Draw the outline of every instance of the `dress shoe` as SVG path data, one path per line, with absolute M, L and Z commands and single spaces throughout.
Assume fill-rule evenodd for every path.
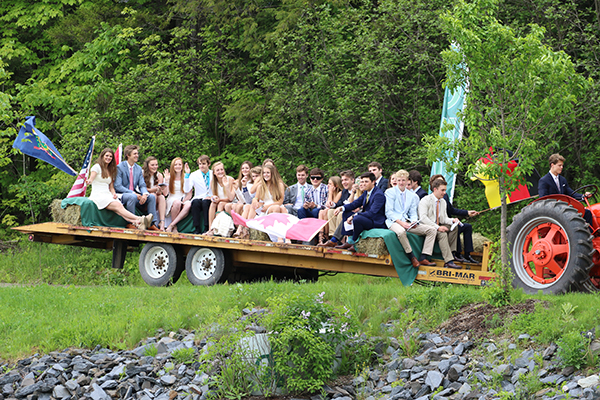
M 334 247 L 338 249 L 348 250 L 354 247 L 353 244 L 347 242 L 341 245 Z
M 328 241 L 324 243 L 320 243 L 316 246 L 321 247 L 336 247 L 336 242 L 331 242 L 333 241 L 329 240 Z
M 466 262 L 465 258 L 464 258 L 458 253 L 453 253 L 454 259 L 454 261 L 459 262 Z
M 413 256 L 412 258 L 411 256 L 411 263 L 413 267 L 418 269 L 420 265 L 420 264 L 417 258 Z
M 473 259 L 471 255 L 469 255 L 465 257 L 466 262 L 476 264 L 480 264 L 480 262 L 474 259 Z
M 152 226 L 148 227 L 148 230 L 155 231 L 159 231 L 160 229 L 154 225 L 150 225 Z
M 134 225 L 135 224 L 128 223 L 125 228 L 128 229 L 140 229 Z
M 425 258 L 423 260 L 419 261 L 419 264 L 423 266 L 433 266 L 437 265 L 435 263 L 430 261 Z
M 462 269 L 463 268 L 459 266 L 454 263 L 454 261 L 452 261 L 445 263 L 444 266 L 446 268 L 458 269 Z

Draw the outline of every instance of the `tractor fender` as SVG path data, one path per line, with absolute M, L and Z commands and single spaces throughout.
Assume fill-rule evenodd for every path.
M 583 216 L 585 212 L 585 208 L 581 202 L 569 196 L 561 194 L 556 194 L 552 195 L 548 195 L 537 199 L 531 202 L 530 204 L 541 201 L 552 199 L 559 200 L 567 203 L 574 208 Z

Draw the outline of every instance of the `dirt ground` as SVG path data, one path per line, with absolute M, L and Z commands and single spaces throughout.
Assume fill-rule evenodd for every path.
M 508 305 L 503 307 L 497 308 L 485 303 L 470 304 L 460 309 L 455 315 L 439 326 L 437 330 L 451 336 L 460 334 L 464 332 L 468 332 L 470 337 L 477 339 L 482 338 L 489 334 L 490 330 L 498 326 L 500 322 L 504 323 L 508 320 L 522 313 L 533 313 L 536 303 L 540 303 L 540 300 L 529 299 L 522 303 L 514 305 Z

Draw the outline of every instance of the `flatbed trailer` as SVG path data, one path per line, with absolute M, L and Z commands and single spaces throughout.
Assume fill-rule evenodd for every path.
M 277 277 L 317 280 L 319 273 L 351 273 L 385 277 L 398 277 L 390 255 L 365 254 L 324 247 L 190 234 L 105 227 L 84 227 L 51 222 L 13 228 L 28 235 L 32 241 L 112 250 L 112 268 L 123 268 L 127 251 L 135 251 L 140 244 L 144 245 L 139 258 L 140 272 L 145 282 L 153 286 L 163 286 L 175 283 L 185 270 L 192 285 L 210 285 L 227 281 L 231 283 L 259 277 L 269 273 Z M 416 277 L 418 281 L 445 282 L 483 286 L 496 275 L 488 269 L 490 246 L 486 244 L 483 250 L 481 264 L 461 264 L 462 270 L 443 269 L 443 261 L 434 259 L 436 266 L 420 266 Z

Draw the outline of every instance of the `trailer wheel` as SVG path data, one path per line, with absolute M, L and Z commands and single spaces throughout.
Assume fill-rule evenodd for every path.
M 575 208 L 564 202 L 551 199 L 534 202 L 525 208 L 513 218 L 513 223 L 507 228 L 507 235 L 511 254 L 510 265 L 514 274 L 513 286 L 517 288 L 523 288 L 526 294 L 534 294 L 540 291 L 545 294 L 559 294 L 574 290 L 584 289 L 583 283 L 589 279 L 589 272 L 593 265 L 591 257 L 594 251 L 589 231 L 586 223 Z
M 227 279 L 226 269 L 226 257 L 222 250 L 215 248 L 195 247 L 189 251 L 186 259 L 185 268 L 188 279 L 194 285 L 208 286 L 223 282 Z
M 178 254 L 173 246 L 169 244 L 157 243 L 146 243 L 141 252 L 139 259 L 139 268 L 141 276 L 146 283 L 151 286 L 166 286 L 172 283 L 172 279 L 176 271 L 178 262 Z

